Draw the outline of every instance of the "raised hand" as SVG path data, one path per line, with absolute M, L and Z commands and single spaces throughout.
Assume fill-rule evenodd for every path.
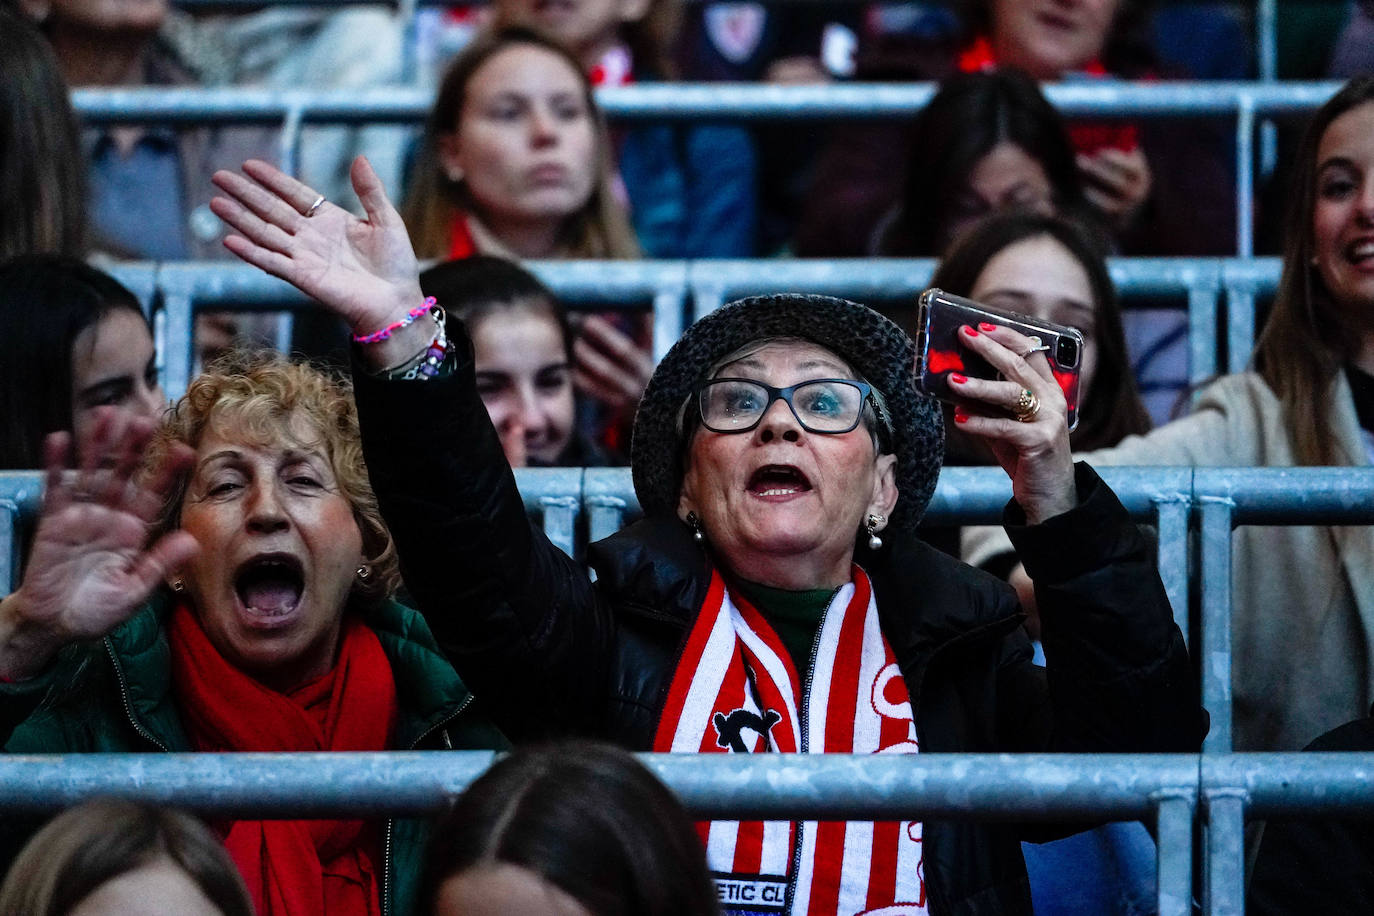
M 961 344 L 978 354 L 1001 373 L 1003 379 L 993 381 L 950 374 L 950 387 L 961 400 L 953 415 L 960 428 L 985 440 L 1013 483 L 1013 494 L 1032 525 L 1072 509 L 1077 502 L 1067 420 L 1067 403 L 1043 352 L 1032 352 L 1033 341 L 1009 328 L 983 323 L 977 328 L 963 327 L 959 335 Z M 1039 407 L 1023 420 L 1014 417 L 1025 391 Z
M 0 602 L 0 676 L 12 680 L 28 677 L 44 668 L 59 649 L 69 642 L 101 636 L 131 616 L 158 584 L 199 550 L 194 537 L 182 531 L 172 532 L 147 545 L 148 532 L 178 471 L 193 459 L 189 449 L 181 445 L 148 482 L 137 479 L 143 454 L 155 428 L 153 421 L 110 410 L 99 417 L 81 448 L 82 468 L 73 472 L 65 471 L 72 450 L 70 433 L 53 433 L 45 442 L 47 473 L 43 506 L 22 584 L 17 592 Z
M 418 279 L 418 266 L 405 226 L 368 161 L 360 155 L 352 165 L 350 179 L 367 216 L 363 220 L 322 199 L 315 191 L 263 161 L 249 160 L 243 164 L 243 174 L 219 170 L 212 179 L 224 195 L 211 200 L 211 210 L 234 230 L 223 242 L 236 256 L 293 285 L 343 318 L 356 335 L 368 334 L 395 322 L 423 301 Z M 420 321 L 405 330 L 412 332 L 366 348 L 380 367 L 401 362 L 427 344 L 433 325 Z
M 1109 147 L 1092 154 L 1078 154 L 1077 164 L 1084 182 L 1084 195 L 1091 204 L 1100 210 L 1119 228 L 1127 228 L 1135 218 L 1149 197 L 1152 187 L 1152 173 L 1145 155 L 1140 149 L 1124 150 Z
M 632 410 L 638 405 L 654 369 L 652 356 L 610 322 L 594 314 L 586 317 L 580 324 L 573 348 L 573 378 L 577 388 L 617 410 Z

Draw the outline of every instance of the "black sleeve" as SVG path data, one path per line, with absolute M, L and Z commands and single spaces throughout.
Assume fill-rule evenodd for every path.
M 382 513 L 396 541 L 406 586 L 457 671 L 512 740 L 520 741 L 598 732 L 597 713 L 602 710 L 614 626 L 610 613 L 581 566 L 549 542 L 529 521 L 495 430 L 476 391 L 470 342 L 464 337 L 451 341 L 461 355 L 453 373 L 422 381 L 382 381 L 354 367 L 354 380 L 365 458 Z
M 1160 579 L 1150 541 L 1134 523 L 1110 489 L 1086 463 L 1075 465 L 1079 504 L 1074 510 L 1029 527 L 1019 506 L 1012 502 L 1006 513 L 1007 530 L 1035 586 L 1042 622 L 1042 635 L 1053 720 L 1047 750 L 1124 753 L 1147 752 L 1198 752 L 1207 726 L 1194 671 Z

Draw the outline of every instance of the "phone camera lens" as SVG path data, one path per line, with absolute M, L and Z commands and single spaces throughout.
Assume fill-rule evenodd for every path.
M 1068 337 L 1059 337 L 1056 352 L 1056 363 L 1062 368 L 1066 369 L 1076 367 L 1080 356 L 1078 341 Z

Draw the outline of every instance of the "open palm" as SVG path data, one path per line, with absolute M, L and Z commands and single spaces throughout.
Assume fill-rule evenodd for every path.
M 250 160 L 243 165 L 243 174 L 220 170 L 212 179 L 225 196 L 215 198 L 210 205 L 215 213 L 236 231 L 225 239 L 225 246 L 248 263 L 289 282 L 343 318 L 356 333 L 366 333 L 390 323 L 420 301 L 417 263 L 404 225 L 370 164 L 361 156 L 353 164 L 350 177 L 368 218 L 360 219 L 329 202 L 313 207 L 319 196 L 312 189 L 263 161 Z

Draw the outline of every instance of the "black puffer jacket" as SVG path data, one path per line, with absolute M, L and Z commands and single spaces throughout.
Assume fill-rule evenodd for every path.
M 496 435 L 474 388 L 470 361 L 449 376 L 418 383 L 385 383 L 357 373 L 356 390 L 371 478 L 398 545 L 407 585 L 460 674 L 515 741 L 578 734 L 606 738 L 638 751 L 648 749 L 676 662 L 707 589 L 710 559 L 676 519 L 646 519 L 589 548 L 597 583 L 529 524 Z M 1038 526 L 1009 528 L 1037 585 L 1051 674 L 1033 664 L 1014 596 L 1006 585 L 909 538 L 856 558 L 873 579 L 884 633 L 900 663 L 911 696 L 922 752 L 1063 751 L 1197 751 L 1206 727 L 1189 661 L 1153 564 L 1152 552 L 1111 492 L 1086 465 L 1078 467 L 1079 508 Z M 933 914 L 1030 913 L 1030 899 L 1016 825 L 937 821 L 924 824 L 925 875 Z

